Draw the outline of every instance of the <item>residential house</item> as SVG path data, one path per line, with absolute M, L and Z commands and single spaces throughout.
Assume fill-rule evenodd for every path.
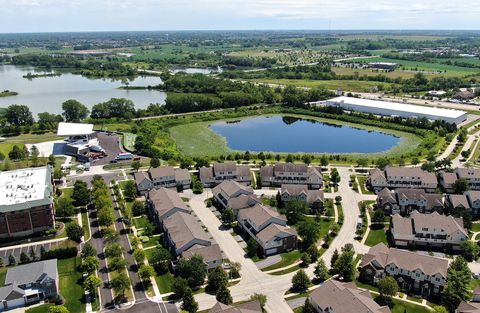
M 470 208 L 469 212 L 473 215 L 471 216 L 478 217 L 480 214 L 480 190 L 468 190 L 465 194 L 468 200 L 469 206 L 470 204 Z
M 468 302 L 462 301 L 464 302 L 461 302 L 457 309 L 456 308 L 455 313 L 480 313 L 480 303 L 476 302 Z
M 456 173 L 454 172 L 448 172 L 443 171 L 439 172 L 439 183 L 443 188 L 445 192 L 449 193 L 453 193 L 454 191 L 454 184 L 457 180 L 458 178 Z
M 319 212 L 323 211 L 324 205 L 324 192 L 321 190 L 309 190 L 307 185 L 286 184 L 282 184 L 281 189 L 281 198 L 283 202 L 287 202 L 291 200 L 298 200 L 307 203 L 311 209 L 315 212 Z
M 204 167 L 200 168 L 199 173 L 200 180 L 204 185 L 206 187 L 213 187 L 225 180 L 233 180 L 246 185 L 250 185 L 251 183 L 250 167 L 247 165 L 238 165 L 234 162 L 226 162 L 224 163 L 214 163 L 212 167 Z
M 210 313 L 261 313 L 263 312 L 260 304 L 258 300 L 254 300 L 256 301 L 251 301 L 234 306 L 225 305 L 225 304 L 218 302 L 207 312 Z
M 296 184 L 307 185 L 309 189 L 320 189 L 323 184 L 323 177 L 319 168 L 309 166 L 305 164 L 281 163 L 277 163 L 274 165 L 268 165 L 261 167 L 260 172 L 262 186 L 270 186 L 279 187 L 283 184 Z
M 160 187 L 162 188 L 150 190 L 147 195 L 147 199 L 148 207 L 158 226 L 162 227 L 163 220 L 178 212 L 182 212 L 188 214 L 190 214 L 192 210 L 180 197 L 176 191 L 168 188 Z
M 206 265 L 208 272 L 218 267 L 223 265 L 223 255 L 221 250 L 218 244 L 213 244 L 208 246 L 194 246 L 186 251 L 182 253 L 182 258 L 189 259 L 195 255 L 201 256 L 205 265 Z
M 168 166 L 161 166 L 163 167 L 151 168 L 147 172 L 141 171 L 134 173 L 134 179 L 138 189 L 139 193 L 143 195 L 152 189 L 164 188 L 168 188 L 189 189 L 191 184 L 191 177 L 189 172 L 187 169 L 175 168 Z
M 428 213 L 436 211 L 442 212 L 444 208 L 444 200 L 442 194 L 426 193 L 424 189 L 418 189 L 398 188 L 392 191 L 386 188 L 377 193 L 377 199 L 376 206 L 381 209 L 388 215 L 393 214 L 399 214 L 406 215 L 415 210 L 419 211 L 423 213 Z
M 376 168 L 371 170 L 367 182 L 368 185 L 376 192 L 380 191 L 386 188 L 392 189 L 397 188 L 407 188 L 424 189 L 428 192 L 433 192 L 436 190 L 438 183 L 436 174 L 425 171 L 418 167 L 387 167 L 383 170 Z
M 423 214 L 415 211 L 408 217 L 403 217 L 396 213 L 392 218 L 390 231 L 394 242 L 396 246 L 403 247 L 413 245 L 417 246 L 449 248 L 456 250 L 460 249 L 460 245 L 466 240 L 468 240 L 468 232 L 463 225 L 463 219 L 439 214 L 436 211 L 431 214 Z
M 391 312 L 388 306 L 381 306 L 376 303 L 368 290 L 360 290 L 353 282 L 347 283 L 343 283 L 336 280 L 328 280 L 313 291 L 309 298 L 311 304 L 318 313 L 350 313 L 357 312 L 380 313 L 389 313 Z
M 203 228 L 197 218 L 192 215 L 181 212 L 178 212 L 163 220 L 164 238 L 166 246 L 170 247 L 171 252 L 176 256 L 180 256 L 183 252 L 188 250 L 193 247 L 209 246 L 213 243 L 209 235 Z
M 368 253 L 363 255 L 360 268 L 360 279 L 371 284 L 377 284 L 380 280 L 386 276 L 391 276 L 395 279 L 402 290 L 422 295 L 425 298 L 440 294 L 447 280 L 448 260 L 427 255 L 399 249 L 388 248 L 385 244 L 381 243 L 369 249 Z
M 232 180 L 228 180 L 222 182 L 216 186 L 212 190 L 213 196 L 217 203 L 220 207 L 220 209 L 224 209 L 231 208 L 236 216 L 239 210 L 253 206 L 256 204 L 261 203 L 261 200 L 255 195 L 252 188 Z
M 258 242 L 264 255 L 266 256 L 294 249 L 297 247 L 297 234 L 295 230 L 287 226 L 287 221 L 286 217 L 277 212 L 275 209 L 259 204 L 252 207 L 240 210 L 237 219 L 239 226 Z
M 457 176 L 458 179 L 465 179 L 467 182 L 470 190 L 480 190 L 480 169 L 478 168 L 456 168 L 454 172 Z
M 8 269 L 5 279 L 5 286 L 0 288 L 0 311 L 21 307 L 56 297 L 59 292 L 59 277 L 57 269 L 57 259 L 53 259 L 16 266 Z

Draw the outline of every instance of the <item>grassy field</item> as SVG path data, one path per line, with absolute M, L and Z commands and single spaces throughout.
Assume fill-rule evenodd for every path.
M 387 229 L 383 228 L 378 229 L 370 228 L 370 231 L 366 240 L 365 244 L 368 246 L 374 246 L 377 244 L 382 242 L 387 245 L 388 244 L 387 239 L 386 230 Z
M 169 131 L 179 150 L 186 155 L 193 157 L 226 155 L 233 152 L 235 152 L 227 147 L 226 139 L 207 127 L 211 124 L 218 121 L 189 123 L 171 127 Z M 339 125 L 349 126 L 363 129 L 382 132 L 394 135 L 401 138 L 400 143 L 388 151 L 369 154 L 351 154 L 357 156 L 377 156 L 389 154 L 390 156 L 404 154 L 411 150 L 415 149 L 421 141 L 419 137 L 409 133 L 377 128 L 356 124 L 337 121 L 333 120 L 293 114 L 288 114 L 288 116 L 302 118 Z M 192 134 L 196 134 L 193 139 Z
M 174 279 L 173 275 L 171 273 L 167 273 L 162 275 L 157 275 L 155 278 L 157 284 L 161 294 L 172 292 L 172 287 Z
M 353 75 L 357 72 L 359 76 L 372 76 L 383 75 L 392 78 L 396 78 L 400 77 L 406 79 L 414 77 L 415 73 L 413 72 L 392 71 L 392 72 L 375 71 L 370 69 L 360 69 L 340 67 L 332 67 L 332 71 L 339 75 Z M 430 73 L 425 75 L 429 78 L 438 77 L 441 75 L 439 74 L 430 74 Z
M 70 313 L 80 313 L 85 312 L 84 293 L 82 285 L 82 273 L 78 272 L 77 268 L 81 261 L 80 257 L 75 257 L 77 258 L 63 259 L 58 260 L 58 269 L 60 281 L 60 291 L 61 295 L 65 298 L 66 302 L 65 306 L 66 306 Z
M 301 253 L 299 250 L 292 250 L 294 251 L 283 253 L 281 254 L 282 260 L 279 262 L 275 264 L 262 269 L 262 271 L 268 271 L 285 267 L 290 265 L 294 263 L 300 259 Z
M 370 81 L 352 80 L 305 80 L 283 79 L 252 79 L 252 81 L 268 84 L 291 85 L 301 87 L 316 88 L 320 87 L 325 88 L 331 90 L 336 90 L 340 87 L 343 91 L 360 92 L 370 92 L 373 87 L 381 86 L 385 89 L 389 87 L 395 85 L 387 83 Z
M 395 299 L 393 299 L 393 307 L 391 308 L 391 312 L 394 313 L 406 313 L 404 312 L 413 313 L 431 313 L 431 311 L 423 306 L 417 305 L 399 300 Z
M 34 307 L 30 308 L 25 310 L 26 313 L 44 313 L 48 312 L 49 307 L 53 306 L 53 304 L 50 304 L 46 303 L 48 304 L 44 304 Z
M 151 225 L 151 223 L 147 217 L 143 216 L 142 217 L 136 218 L 133 219 L 133 223 L 137 229 L 139 229 L 147 227 L 149 225 Z
M 365 185 L 368 178 L 368 176 L 357 176 L 357 177 L 362 194 L 373 195 L 374 193 L 366 188 L 366 185 Z

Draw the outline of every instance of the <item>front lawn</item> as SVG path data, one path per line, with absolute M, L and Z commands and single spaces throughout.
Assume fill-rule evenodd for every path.
M 375 194 L 374 193 L 366 188 L 366 182 L 368 178 L 367 176 L 357 176 L 358 181 L 362 194 L 371 195 Z
M 383 243 L 388 246 L 388 242 L 385 228 L 383 225 L 379 225 L 380 227 L 381 228 L 372 227 L 372 224 L 370 227 L 370 231 L 366 240 L 365 244 L 368 246 L 374 246 L 379 243 Z
M 53 306 L 53 304 L 48 303 L 37 306 L 25 310 L 27 311 L 24 312 L 29 313 L 44 313 L 48 312 L 49 307 Z
M 133 221 L 133 223 L 137 229 L 141 229 L 146 227 L 149 225 L 153 226 L 147 217 L 143 216 L 141 217 L 140 217 L 132 219 Z
M 63 259 L 59 259 L 57 265 L 59 276 L 60 284 L 60 293 L 64 298 L 66 302 L 65 305 L 70 313 L 81 313 L 85 312 L 84 291 L 82 285 L 82 274 L 77 269 L 81 262 L 80 256 L 75 258 Z
M 404 312 L 413 313 L 431 313 L 431 311 L 425 307 L 407 302 L 401 301 L 402 300 L 393 299 L 393 307 L 391 308 L 390 309 L 392 313 L 406 313 Z
M 167 293 L 172 292 L 172 287 L 174 279 L 173 275 L 169 272 L 166 273 L 162 275 L 156 275 L 155 278 L 157 284 L 159 289 L 160 293 L 164 294 Z

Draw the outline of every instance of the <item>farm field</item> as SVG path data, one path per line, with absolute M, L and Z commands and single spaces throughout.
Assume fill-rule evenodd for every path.
M 268 84 L 291 85 L 300 87 L 315 88 L 322 87 L 331 90 L 336 90 L 341 87 L 343 91 L 360 92 L 370 92 L 373 87 L 381 86 L 385 89 L 395 84 L 384 83 L 382 82 L 367 81 L 353 80 L 305 80 L 283 79 L 252 79 L 252 81 Z

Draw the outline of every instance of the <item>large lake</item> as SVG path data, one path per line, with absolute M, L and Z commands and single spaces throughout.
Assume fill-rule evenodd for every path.
M 112 98 L 126 98 L 132 100 L 137 108 L 146 108 L 151 103 L 159 103 L 164 104 L 166 97 L 166 93 L 156 90 L 122 90 L 117 88 L 123 85 L 120 80 L 102 79 L 91 79 L 78 75 L 67 73 L 54 77 L 44 77 L 29 79 L 21 77 L 30 72 L 35 73 L 33 68 L 8 65 L 0 65 L 0 91 L 7 90 L 18 92 L 20 95 L 9 97 L 0 97 L 0 108 L 5 108 L 12 104 L 21 104 L 29 106 L 34 115 L 43 112 L 58 113 L 62 113 L 61 104 L 68 99 L 74 99 L 78 100 L 90 108 L 95 104 L 106 101 Z M 150 86 L 158 85 L 161 81 L 160 77 L 148 76 L 140 76 L 129 82 L 130 86 Z
M 372 153 L 386 151 L 399 144 L 401 138 L 388 134 L 346 126 L 342 126 L 284 116 L 274 116 L 270 117 L 260 116 L 262 117 L 249 118 L 234 122 L 218 122 L 209 126 L 213 131 L 226 138 L 228 147 L 234 150 L 247 151 L 262 151 L 294 153 L 298 152 L 311 153 Z

